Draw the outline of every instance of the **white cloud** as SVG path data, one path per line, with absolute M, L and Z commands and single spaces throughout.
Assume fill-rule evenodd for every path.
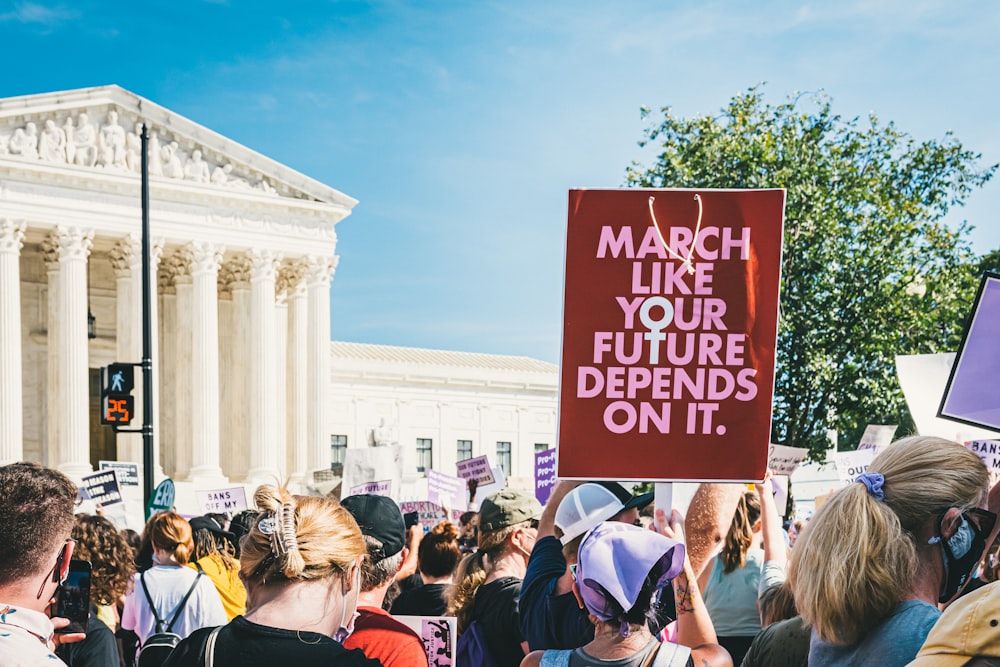
M 39 25 L 52 28 L 75 19 L 79 14 L 75 11 L 60 5 L 50 7 L 34 2 L 17 3 L 11 11 L 0 13 L 0 22 L 12 22 Z

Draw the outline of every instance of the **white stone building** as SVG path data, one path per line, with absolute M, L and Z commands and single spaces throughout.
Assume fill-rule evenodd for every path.
M 330 287 L 338 259 L 335 226 L 348 215 L 357 201 L 117 86 L 0 99 L 0 462 L 28 459 L 54 466 L 78 479 L 99 460 L 141 461 L 141 435 L 117 434 L 99 424 L 99 369 L 115 361 L 141 361 L 140 126 L 150 127 L 151 219 L 155 297 L 152 304 L 157 472 L 208 489 L 233 481 L 252 483 L 287 476 L 307 483 L 313 471 L 330 470 L 332 436 L 346 437 L 348 447 L 369 444 L 374 429 L 397 433 L 404 450 L 404 476 L 417 480 L 418 442 L 425 453 L 429 438 L 434 467 L 452 471 L 460 440 L 472 442 L 472 453 L 496 455 L 497 443 L 511 443 L 510 465 L 513 476 L 531 476 L 530 448 L 555 443 L 556 366 L 517 358 L 330 343 Z M 141 424 L 141 375 L 137 370 L 135 427 Z

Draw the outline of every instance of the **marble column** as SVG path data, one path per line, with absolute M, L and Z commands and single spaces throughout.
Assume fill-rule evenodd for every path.
M 116 242 L 109 255 L 116 277 L 117 325 L 116 329 L 117 361 L 125 363 L 141 363 L 143 350 L 142 273 L 142 244 L 139 234 L 130 234 Z M 153 362 L 153 407 L 154 475 L 162 471 L 159 465 L 159 457 L 156 451 L 159 447 L 158 430 L 159 419 L 157 382 L 159 374 L 158 343 L 159 326 L 157 296 L 156 292 L 158 265 L 162 249 L 162 242 L 150 244 L 150 266 L 152 291 L 150 304 L 151 338 L 151 358 Z M 143 439 L 141 434 L 119 433 L 117 437 L 118 460 L 140 463 L 140 475 L 142 474 L 143 456 Z M 144 399 L 144 382 L 141 368 L 135 367 L 133 396 L 135 401 L 135 410 L 132 423 L 129 428 L 141 428 L 145 418 L 143 413 Z
M 158 273 L 159 297 L 159 341 L 158 357 L 154 361 L 161 369 L 158 375 L 158 403 L 161 413 L 167 417 L 158 428 L 159 457 L 158 461 L 167 476 L 176 477 L 178 446 L 177 397 L 176 370 L 178 365 L 177 295 L 175 280 L 177 273 L 176 258 L 172 256 L 165 259 Z
M 172 371 L 173 377 L 174 412 L 173 416 L 175 433 L 174 454 L 174 474 L 177 479 L 187 479 L 192 466 L 193 454 L 191 408 L 194 390 L 192 377 L 193 309 L 193 284 L 190 272 L 191 265 L 188 250 L 184 248 L 174 256 L 175 318 L 176 335 L 174 339 L 175 355 Z
M 89 400 L 89 370 L 87 316 L 88 301 L 86 269 L 94 232 L 76 227 L 59 226 L 54 234 L 59 253 L 58 336 L 57 345 L 59 382 L 58 386 L 60 422 L 59 437 L 59 469 L 76 480 L 93 470 L 90 463 Z
M 289 266 L 286 273 L 288 284 L 288 335 L 286 357 L 287 376 L 286 381 L 286 425 L 287 471 L 291 480 L 301 484 L 307 480 L 309 441 L 306 409 L 308 392 L 308 316 L 305 277 L 306 264 L 298 262 Z
M 247 413 L 250 377 L 250 354 L 251 262 L 244 254 L 229 261 L 225 267 L 225 277 L 231 296 L 229 327 L 230 339 L 229 361 L 230 375 L 226 378 L 230 386 L 227 398 L 229 411 L 223 415 L 229 421 L 230 440 L 223 444 L 223 450 L 231 457 L 226 471 L 232 479 L 245 480 L 249 467 L 247 453 L 250 440 L 250 426 Z
M 54 235 L 47 235 L 41 245 L 41 253 L 46 266 L 47 280 L 46 367 L 46 415 L 43 463 L 51 467 L 57 466 L 61 460 L 59 452 L 59 374 L 58 331 L 59 303 L 58 299 L 59 265 L 59 252 Z
M 110 252 L 109 257 L 116 276 L 116 297 L 117 315 L 116 338 L 116 361 L 124 363 L 141 363 L 142 342 L 141 261 L 141 242 L 138 234 L 130 234 L 116 243 Z M 137 433 L 117 433 L 117 448 L 118 460 L 142 463 L 143 443 L 142 435 Z M 143 421 L 142 409 L 143 403 L 142 393 L 143 387 L 142 370 L 136 367 L 134 374 L 135 379 L 133 393 L 135 404 L 132 424 L 127 428 L 141 428 Z
M 287 369 L 288 321 L 288 306 L 287 302 L 288 288 L 285 270 L 281 267 L 277 277 L 275 293 L 275 340 L 274 344 L 275 358 L 275 405 L 274 410 L 276 414 L 275 445 L 278 455 L 279 478 L 283 480 L 288 478 L 287 425 Z
M 190 417 L 192 428 L 192 465 L 189 476 L 194 483 L 209 485 L 226 482 L 220 467 L 219 438 L 219 356 L 217 279 L 222 257 L 223 247 L 210 243 L 194 242 L 187 247 L 191 261 L 192 289 L 192 331 L 190 383 L 191 389 Z
M 0 465 L 23 460 L 22 422 L 23 418 L 22 390 L 20 278 L 20 251 L 23 246 L 25 222 L 0 219 L 0 315 L 0 395 Z
M 337 259 L 319 256 L 309 256 L 306 275 L 308 310 L 307 339 L 307 400 L 305 408 L 308 447 L 307 464 L 309 472 L 330 469 L 330 434 L 327 416 L 329 411 L 330 355 L 330 286 Z M 312 479 L 307 477 L 306 482 L 311 483 Z
M 251 264 L 250 391 L 250 399 L 247 404 L 250 411 L 250 466 L 246 481 L 255 484 L 278 481 L 277 418 L 276 363 L 277 355 L 275 297 L 277 263 L 279 258 L 272 251 L 253 249 L 248 254 Z

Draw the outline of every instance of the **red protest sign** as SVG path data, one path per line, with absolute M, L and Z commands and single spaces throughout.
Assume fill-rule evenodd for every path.
M 767 463 L 773 390 L 784 200 L 784 190 L 573 190 L 569 196 L 559 430 L 558 477 L 580 479 L 749 481 L 762 479 Z

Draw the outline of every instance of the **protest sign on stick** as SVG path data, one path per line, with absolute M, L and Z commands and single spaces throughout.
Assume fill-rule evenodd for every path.
M 464 479 L 474 479 L 479 485 L 483 486 L 493 484 L 495 480 L 487 455 L 480 456 L 463 460 L 457 463 L 458 476 Z
M 447 508 L 463 510 L 467 507 L 468 493 L 466 480 L 431 469 L 426 472 L 428 496 L 429 501 Z
M 858 450 L 870 449 L 877 452 L 892 443 L 898 425 L 876 425 L 868 424 L 864 432 L 857 448 Z
M 558 478 L 571 479 L 760 481 L 766 469 L 772 409 L 784 200 L 784 190 L 572 190 L 569 195 L 560 398 Z
M 971 451 L 977 454 L 986 466 L 990 477 L 989 487 L 992 488 L 1000 481 L 1000 441 L 994 440 L 975 440 L 965 444 L 966 446 Z
M 544 505 L 547 502 L 553 487 L 558 480 L 555 473 L 556 453 L 556 449 L 550 449 L 544 451 L 535 453 L 535 496 L 538 501 Z
M 833 453 L 834 462 L 841 482 L 845 485 L 852 483 L 863 473 L 867 471 L 875 455 L 875 451 L 871 449 L 857 450 Z
M 230 513 L 234 514 L 248 509 L 246 499 L 245 490 L 242 486 L 224 489 L 201 491 L 195 491 L 196 500 L 202 513 Z
M 420 636 L 428 659 L 428 667 L 453 667 L 455 663 L 455 649 L 457 638 L 457 617 L 437 617 L 394 615 L 393 618 L 404 624 Z
M 938 416 L 1000 432 L 1000 392 L 996 391 L 995 385 L 1000 373 L 1000 356 L 997 352 L 997 343 L 1000 339 L 1000 274 L 986 273 L 982 281 L 939 409 Z
M 401 487 L 401 471 L 400 446 L 390 446 L 347 448 L 344 455 L 343 480 L 341 492 L 342 498 L 353 494 L 355 489 L 371 483 L 389 484 L 389 491 L 382 494 L 397 500 Z
M 781 445 L 771 445 L 769 449 L 768 462 L 768 467 L 774 475 L 780 475 L 791 476 L 798 468 L 808 453 L 808 448 L 798 448 Z
M 86 493 L 86 497 L 93 501 L 96 505 L 107 506 L 123 503 L 123 500 L 117 474 L 114 470 L 102 470 L 82 477 L 82 488 Z

